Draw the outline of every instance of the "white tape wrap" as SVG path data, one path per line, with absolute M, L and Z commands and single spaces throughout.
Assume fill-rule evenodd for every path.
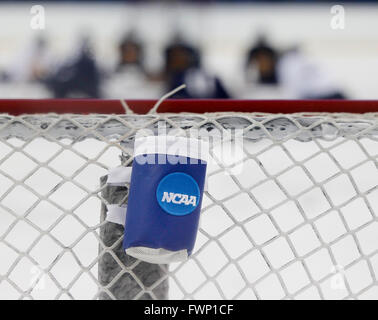
M 107 205 L 107 212 L 106 221 L 122 225 L 124 226 L 125 225 L 126 215 L 126 211 L 127 207 L 125 206 L 112 205 L 114 204 L 110 205 Z
M 110 169 L 108 174 L 107 181 L 107 185 L 118 186 L 125 186 L 125 184 L 130 182 L 131 178 L 131 167 L 126 167 L 121 166 L 114 168 Z M 125 226 L 126 212 L 127 206 L 119 206 L 115 204 L 109 204 L 105 207 L 107 207 L 107 212 L 106 221 L 122 225 Z
M 123 186 L 126 184 L 124 183 L 129 183 L 131 179 L 131 175 L 132 167 L 126 167 L 121 166 L 114 168 L 110 169 L 108 175 L 107 184 L 117 186 Z

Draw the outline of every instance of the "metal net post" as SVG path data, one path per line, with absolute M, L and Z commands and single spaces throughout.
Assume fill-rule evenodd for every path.
M 100 292 L 99 299 L 103 300 L 115 299 L 119 300 L 140 299 L 144 300 L 157 299 L 168 299 L 168 281 L 165 276 L 168 269 L 166 265 L 157 265 L 139 261 L 132 257 L 126 254 L 122 247 L 122 242 L 124 231 L 124 226 L 110 222 L 106 222 L 101 226 L 100 235 L 103 245 L 100 243 L 99 250 L 100 258 L 98 275 L 100 284 L 109 290 Z M 123 203 L 127 204 L 125 197 L 128 191 L 128 187 L 108 186 L 103 189 L 102 195 L 108 204 L 119 204 Z M 106 205 L 102 203 L 101 221 L 104 221 L 107 213 Z M 101 179 L 101 185 L 106 185 L 106 176 Z

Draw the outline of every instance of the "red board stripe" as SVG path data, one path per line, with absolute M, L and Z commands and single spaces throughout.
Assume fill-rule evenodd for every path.
M 355 113 L 378 112 L 378 101 L 328 100 L 229 100 L 181 100 L 171 99 L 163 102 L 159 107 L 158 112 L 173 112 L 171 113 L 186 112 L 200 113 L 209 112 L 255 112 L 278 113 L 313 112 L 344 112 Z M 42 100 L 14 99 L 4 99 L 0 101 L 0 113 L 6 113 L 14 115 L 42 113 L 72 113 L 87 114 L 92 113 L 121 114 L 125 112 L 119 100 L 81 99 L 46 99 Z M 140 114 L 144 114 L 148 112 L 156 102 L 155 100 L 127 100 L 127 103 L 134 112 Z

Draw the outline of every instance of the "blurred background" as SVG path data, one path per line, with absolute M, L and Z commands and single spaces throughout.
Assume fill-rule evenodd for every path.
M 147 99 L 158 98 L 184 82 L 188 87 L 176 94 L 174 98 L 294 99 L 378 99 L 378 1 L 344 1 L 340 3 L 304 0 L 291 1 L 203 0 L 181 1 L 110 1 L 50 1 L 38 2 L 0 1 L 0 98 L 108 98 Z

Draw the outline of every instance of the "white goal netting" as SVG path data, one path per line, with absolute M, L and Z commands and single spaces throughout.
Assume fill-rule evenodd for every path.
M 0 299 L 351 299 L 378 299 L 378 114 L 294 114 L 288 115 L 245 113 L 204 114 L 110 115 L 0 115 Z M 193 255 L 186 262 L 167 265 L 148 264 L 127 256 L 122 249 L 123 226 L 105 221 L 107 207 L 112 204 L 127 204 L 128 185 L 112 186 L 106 183 L 108 169 L 121 165 L 131 166 L 133 143 L 137 130 L 149 129 L 156 133 L 161 126 L 182 134 L 198 128 L 202 137 L 216 134 L 210 149 L 211 160 L 207 168 L 208 188 L 203 200 L 200 227 Z

